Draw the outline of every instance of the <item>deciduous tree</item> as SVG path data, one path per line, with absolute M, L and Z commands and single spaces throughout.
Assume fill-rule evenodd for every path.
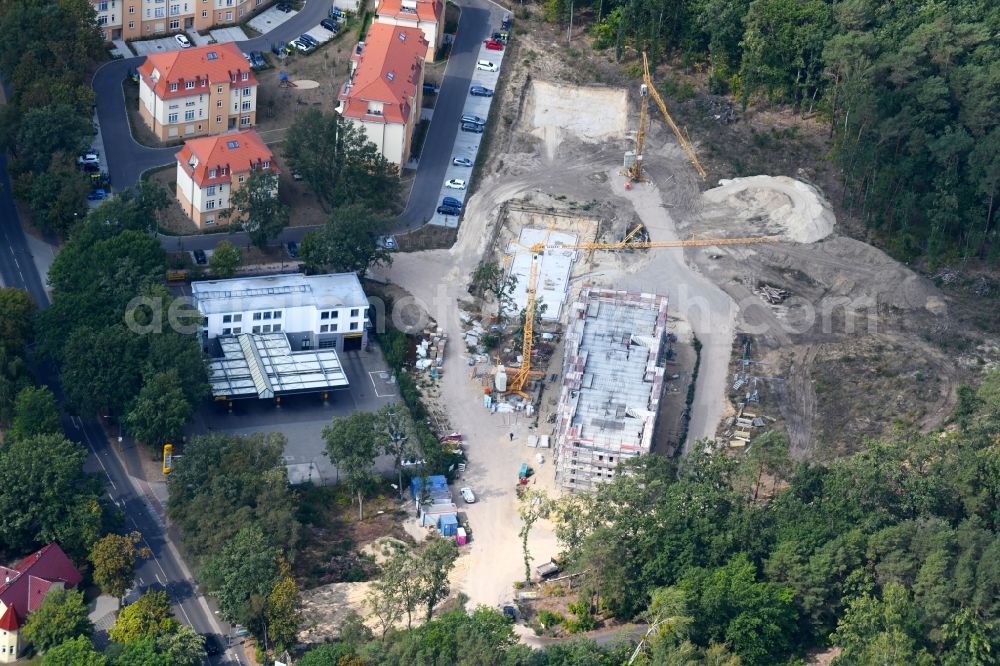
M 209 258 L 209 265 L 211 269 L 213 277 L 220 278 L 232 278 L 240 264 L 241 258 L 239 249 L 234 246 L 227 240 L 222 240 L 216 246 L 212 254 Z
M 220 214 L 249 235 L 253 244 L 259 248 L 264 249 L 272 239 L 276 238 L 289 223 L 289 207 L 280 200 L 278 193 L 278 176 L 273 172 L 257 170 L 250 175 L 242 186 L 234 190 L 230 198 L 231 208 Z
M 93 643 L 89 637 L 81 635 L 63 642 L 45 652 L 42 661 L 42 666 L 107 666 L 108 661 L 105 656 L 96 651 Z
M 143 386 L 124 420 L 126 427 L 137 439 L 153 447 L 156 452 L 162 444 L 175 439 L 179 436 L 192 412 L 192 407 L 185 397 L 180 380 L 175 369 L 152 376 Z
M 89 637 L 93 631 L 93 626 L 88 617 L 89 612 L 81 591 L 64 589 L 55 589 L 48 592 L 40 605 L 29 614 L 21 632 L 21 637 L 38 651 L 44 652 L 78 636 Z
M 283 568 L 285 573 L 275 584 L 267 598 L 267 609 L 265 615 L 268 637 L 278 652 L 294 646 L 297 641 L 297 636 L 302 620 L 300 612 L 301 601 L 298 587 L 286 564 Z
M 109 630 L 109 637 L 116 642 L 124 644 L 132 643 L 170 633 L 176 630 L 179 623 L 173 618 L 169 596 L 163 590 L 151 590 L 146 592 L 131 604 L 123 608 L 119 613 L 115 623 Z
M 521 541 L 525 575 L 525 583 L 531 583 L 531 556 L 528 545 L 530 531 L 539 518 L 548 515 L 549 509 L 549 498 L 543 490 L 529 490 L 521 495 L 518 505 L 518 513 L 521 520 L 521 526 L 519 530 L 519 536 Z
M 390 230 L 394 219 L 362 204 L 337 207 L 331 213 L 322 229 L 310 232 L 304 237 L 300 253 L 307 266 L 314 270 L 337 272 L 355 272 L 362 276 L 371 267 L 391 264 L 391 253 L 377 242 L 379 236 Z
M 273 589 L 278 576 L 277 566 L 279 550 L 264 534 L 259 526 L 253 525 L 240 529 L 234 537 L 224 544 L 218 555 L 211 559 L 205 569 L 205 578 L 212 593 L 219 601 L 220 614 L 228 621 L 244 624 L 258 636 L 262 636 L 264 616 L 264 601 Z
M 105 593 L 113 596 L 119 600 L 119 604 L 134 582 L 135 574 L 135 565 L 140 558 L 147 559 L 151 554 L 149 548 L 139 546 L 142 541 L 142 535 L 137 530 L 125 535 L 109 534 L 96 542 L 91 550 L 90 559 L 93 565 L 93 579 Z
M 450 585 L 448 577 L 458 555 L 457 547 L 454 540 L 441 537 L 432 537 L 418 553 L 416 557 L 415 570 L 418 581 L 418 598 L 423 604 L 426 610 L 425 620 L 430 621 L 433 615 L 434 607 L 450 593 Z
M 51 390 L 47 387 L 32 387 L 28 386 L 19 392 L 14 407 L 14 415 L 10 429 L 7 433 L 7 437 L 14 439 L 23 439 L 41 435 L 58 435 L 63 431 L 59 416 L 59 409 Z
M 380 429 L 380 419 L 376 414 L 369 412 L 355 412 L 345 417 L 334 417 L 329 425 L 325 426 L 322 434 L 325 444 L 325 453 L 344 477 L 343 481 L 357 501 L 359 508 L 359 520 L 363 519 L 363 506 L 364 496 L 374 481 L 373 463 L 380 450 L 380 446 L 385 436 L 384 429 Z

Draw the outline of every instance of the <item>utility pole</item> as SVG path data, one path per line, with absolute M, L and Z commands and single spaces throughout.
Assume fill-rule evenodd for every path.
M 567 35 L 567 43 L 570 43 L 572 36 L 573 20 L 574 0 L 570 0 L 570 8 L 569 25 Z

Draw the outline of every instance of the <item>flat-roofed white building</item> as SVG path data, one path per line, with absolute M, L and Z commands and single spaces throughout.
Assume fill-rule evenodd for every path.
M 192 282 L 193 303 L 204 318 L 200 337 L 203 347 L 213 358 L 210 362 L 210 383 L 215 398 L 273 398 L 288 394 L 326 391 L 346 387 L 348 383 L 337 353 L 366 347 L 369 303 L 356 273 L 319 275 L 289 274 Z

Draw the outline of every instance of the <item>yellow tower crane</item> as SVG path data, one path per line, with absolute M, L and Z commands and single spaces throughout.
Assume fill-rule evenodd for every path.
M 522 358 L 521 365 L 508 379 L 505 394 L 516 393 L 527 399 L 528 395 L 524 389 L 531 377 L 544 374 L 531 368 L 531 356 L 533 348 L 533 325 L 536 308 L 536 300 L 538 272 L 538 255 L 548 249 L 595 250 L 619 251 L 632 249 L 673 248 L 739 245 L 774 243 L 781 241 L 781 237 L 750 237 L 726 239 L 696 239 L 665 241 L 647 241 L 637 240 L 645 226 L 639 224 L 625 235 L 623 241 L 612 243 L 587 242 L 570 245 L 559 244 L 549 245 L 544 240 L 528 247 L 528 251 L 533 255 L 526 292 L 525 320 L 522 344 Z
M 672 118 L 667 109 L 664 101 L 656 89 L 650 74 L 647 54 L 643 51 L 643 83 L 640 88 L 640 114 L 639 125 L 636 136 L 635 159 L 631 166 L 626 170 L 626 174 L 633 183 L 645 180 L 643 172 L 643 154 L 645 138 L 649 120 L 648 106 L 650 96 L 655 100 L 663 116 L 675 135 L 679 143 L 688 156 L 702 179 L 707 178 L 707 174 L 698 159 L 692 147 Z

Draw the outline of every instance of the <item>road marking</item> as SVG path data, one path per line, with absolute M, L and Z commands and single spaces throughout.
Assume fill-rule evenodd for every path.
M 376 397 L 395 397 L 396 394 L 393 393 L 389 394 L 380 394 L 377 386 L 374 379 L 374 374 L 378 374 L 383 375 L 388 374 L 380 371 L 368 371 L 369 377 L 374 389 Z
M 117 491 L 117 487 L 108 470 L 99 456 L 90 439 L 89 433 L 84 429 L 83 431 L 84 437 L 88 445 L 94 456 L 98 461 L 105 473 L 114 490 Z

